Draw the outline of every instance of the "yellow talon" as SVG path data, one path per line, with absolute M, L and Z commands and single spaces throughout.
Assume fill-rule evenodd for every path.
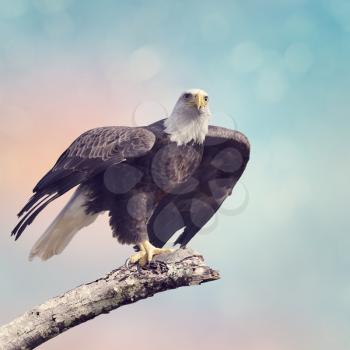
M 136 263 L 146 256 L 146 252 L 142 251 L 140 251 L 134 254 L 130 257 L 130 262 L 132 263 Z
M 140 251 L 134 254 L 130 257 L 130 261 L 131 263 L 135 263 L 139 262 L 140 266 L 144 266 L 148 263 L 150 263 L 155 255 L 174 252 L 173 251 L 175 250 L 168 248 L 159 248 L 155 247 L 148 241 L 144 241 L 138 244 Z

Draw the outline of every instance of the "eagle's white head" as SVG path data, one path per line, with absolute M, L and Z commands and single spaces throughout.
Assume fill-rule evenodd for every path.
M 211 115 L 208 104 L 208 95 L 205 91 L 198 89 L 190 89 L 181 94 L 171 114 L 164 122 L 165 128 L 165 132 L 170 135 L 170 140 L 180 145 L 186 144 L 192 141 L 200 144 L 204 142 L 205 137 L 208 132 L 208 123 L 210 115 Z

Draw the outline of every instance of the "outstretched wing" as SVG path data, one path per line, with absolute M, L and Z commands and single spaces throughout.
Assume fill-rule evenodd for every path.
M 249 142 L 245 136 L 239 132 L 219 127 L 210 126 L 208 134 L 205 140 L 205 144 L 204 151 L 201 163 L 192 177 L 188 182 L 188 190 L 183 190 L 181 195 L 172 194 L 168 194 L 161 202 L 156 209 L 148 224 L 148 229 L 150 241 L 155 245 L 161 247 L 172 237 L 175 232 L 183 228 L 183 232 L 178 238 L 175 243 L 185 246 L 193 237 L 210 219 L 220 207 L 223 202 L 231 193 L 233 188 L 242 174 L 249 160 L 250 148 Z M 196 182 L 200 184 L 197 187 L 193 188 L 192 184 Z
M 38 183 L 33 190 L 34 194 L 19 213 L 18 216 L 22 218 L 12 232 L 17 240 L 22 232 L 49 203 L 71 189 L 79 184 L 83 183 L 105 169 L 110 165 L 120 163 L 126 159 L 139 157 L 145 154 L 153 147 L 156 137 L 152 132 L 143 128 L 119 127 L 103 127 L 90 130 L 79 136 L 61 156 L 53 167 Z

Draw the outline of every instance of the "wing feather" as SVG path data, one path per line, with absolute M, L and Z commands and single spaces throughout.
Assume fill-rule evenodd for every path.
M 57 198 L 79 184 L 83 183 L 110 166 L 121 162 L 128 158 L 134 158 L 139 157 L 147 153 L 154 145 L 156 137 L 152 132 L 144 128 L 118 127 L 103 127 L 90 130 L 79 136 L 59 158 L 53 167 L 37 184 L 33 190 L 34 194 L 23 208 L 18 215 L 20 217 L 26 214 L 17 225 L 12 232 L 16 239 L 20 236 L 26 226 L 30 224 L 43 208 L 44 209 L 52 200 Z
M 231 194 L 233 188 L 244 171 L 249 159 L 250 151 L 250 146 L 246 137 L 241 132 L 214 126 L 210 126 L 205 142 L 203 156 L 200 164 L 191 179 L 196 181 L 200 184 L 195 187 L 187 186 L 191 189 L 178 194 L 171 193 L 164 197 L 157 207 L 148 224 L 148 229 L 150 240 L 154 245 L 161 247 L 172 237 L 175 232 L 184 227 L 183 233 L 177 239 L 174 244 L 178 243 L 184 247 L 193 237 L 210 219 L 220 207 L 225 199 Z M 159 222 L 174 222 L 170 225 L 160 225 Z M 176 220 L 171 221 L 171 218 L 176 218 Z

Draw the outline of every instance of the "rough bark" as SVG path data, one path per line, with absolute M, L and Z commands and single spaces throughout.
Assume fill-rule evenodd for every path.
M 99 315 L 107 313 L 123 305 L 129 304 L 152 296 L 156 293 L 184 286 L 196 285 L 220 278 L 219 273 L 204 264 L 203 257 L 190 249 L 180 249 L 172 253 L 158 256 L 146 270 L 134 265 L 129 267 L 123 266 L 113 271 L 105 276 L 93 282 L 82 285 L 59 296 L 51 299 L 27 312 L 10 323 L 0 327 L 0 350 L 32 349 L 65 331 L 79 324 L 87 321 Z

